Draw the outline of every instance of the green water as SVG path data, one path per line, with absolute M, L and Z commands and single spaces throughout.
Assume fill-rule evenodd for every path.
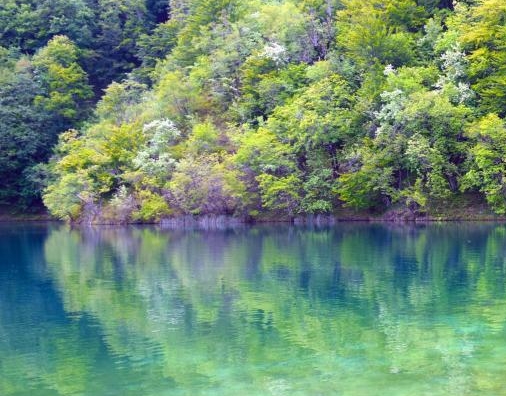
M 155 395 L 506 395 L 506 225 L 489 224 L 462 224 L 415 226 L 376 225 L 344 223 L 332 228 L 274 227 L 255 227 L 208 231 L 171 231 L 152 227 L 94 228 L 78 230 L 59 225 L 0 225 L 0 396 L 43 395 Z

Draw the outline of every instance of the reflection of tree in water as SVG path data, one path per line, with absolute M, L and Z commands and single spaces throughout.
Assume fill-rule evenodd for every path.
M 80 347 L 82 340 L 79 330 L 82 321 L 69 322 L 58 318 L 65 318 L 65 313 L 49 281 L 40 281 L 44 273 L 43 248 L 49 230 L 44 226 L 33 225 L 27 226 L 7 225 L 0 227 L 0 257 L 2 257 L 0 279 L 0 395 L 19 395 L 31 393 L 30 384 L 35 381 L 39 386 L 47 389 L 44 394 L 75 394 L 83 392 L 90 381 L 89 373 L 93 355 L 99 346 L 97 340 L 90 338 L 85 351 Z M 58 337 L 47 337 L 50 333 Z
M 467 293 L 469 286 L 483 282 L 496 289 L 504 274 L 491 261 L 497 254 L 499 227 L 401 227 L 358 225 L 311 231 L 300 228 L 272 229 L 265 227 L 225 232 L 164 232 L 151 229 L 107 229 L 98 231 L 99 235 L 81 235 L 84 248 L 107 253 L 92 256 L 97 267 L 108 271 L 101 275 L 117 284 L 115 288 L 100 287 L 101 293 L 91 292 L 92 298 L 111 298 L 108 309 L 97 302 L 83 304 L 78 310 L 91 311 L 106 328 L 107 339 L 114 351 L 128 356 L 144 350 L 146 340 L 159 345 L 171 376 L 180 382 L 190 381 L 197 372 L 211 381 L 220 363 L 245 360 L 249 363 L 283 359 L 287 361 L 302 350 L 327 360 L 327 375 L 343 367 L 328 364 L 332 357 L 351 355 L 349 344 L 356 344 L 357 335 L 371 339 L 360 355 L 372 365 L 386 358 L 392 362 L 384 368 L 394 373 L 414 373 L 424 364 L 448 379 L 447 384 L 462 391 L 471 373 L 459 361 L 467 359 L 459 350 L 468 348 L 454 331 L 464 316 L 458 313 L 462 308 L 459 292 Z M 455 310 L 454 323 L 440 323 L 440 317 Z M 118 321 L 124 325 L 122 342 L 115 339 Z M 250 267 L 254 267 L 254 282 L 246 282 Z M 439 337 L 427 337 L 425 333 L 435 331 Z M 120 268 L 124 277 L 118 282 L 117 274 Z M 428 314 L 433 325 L 424 323 Z M 189 350 L 193 355 L 185 362 Z M 420 353 L 420 342 L 426 354 Z M 478 258 L 477 251 L 486 251 Z M 463 303 L 472 308 L 470 300 Z M 441 345 L 441 338 L 449 345 Z M 90 279 L 96 275 L 92 269 Z M 494 277 L 486 277 L 492 271 Z
M 218 394 L 269 392 L 339 392 L 363 394 L 366 390 L 428 392 L 438 389 L 442 394 L 471 393 L 478 389 L 499 390 L 503 373 L 482 369 L 483 365 L 504 367 L 504 354 L 488 353 L 501 344 L 506 320 L 505 299 L 504 226 L 466 224 L 406 226 L 356 223 L 329 228 L 266 227 L 241 228 L 224 231 L 166 231 L 151 227 L 111 227 L 74 230 L 64 227 L 51 231 L 44 248 L 49 275 L 60 295 L 66 312 L 76 317 L 90 318 L 100 326 L 94 336 L 103 339 L 107 350 L 97 344 L 96 353 L 111 361 L 119 388 L 133 381 L 150 386 L 186 387 L 196 394 L 214 391 Z M 83 330 L 64 328 L 71 333 L 60 342 L 78 344 Z M 87 346 L 80 345 L 74 355 L 91 356 Z M 89 360 L 82 370 L 88 374 L 91 369 Z

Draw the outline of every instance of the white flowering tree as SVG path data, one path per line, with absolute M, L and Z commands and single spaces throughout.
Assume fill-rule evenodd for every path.
M 167 119 L 155 120 L 143 126 L 143 133 L 147 141 L 139 151 L 133 161 L 135 168 L 145 174 L 147 177 L 159 182 L 166 180 L 175 167 L 176 162 L 169 150 L 169 148 L 175 144 L 180 136 L 180 132 L 176 127 L 173 122 Z

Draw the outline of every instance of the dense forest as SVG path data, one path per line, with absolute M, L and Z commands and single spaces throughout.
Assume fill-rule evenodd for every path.
M 263 214 L 288 217 L 306 214 L 332 214 L 342 207 L 379 213 L 396 207 L 423 214 L 435 203 L 479 197 L 497 214 L 506 214 L 506 2 L 499 0 L 247 0 L 2 0 L 0 12 L 0 204 L 30 210 L 44 204 L 55 217 L 75 221 L 104 222 L 155 221 L 169 216 L 221 214 L 255 218 Z

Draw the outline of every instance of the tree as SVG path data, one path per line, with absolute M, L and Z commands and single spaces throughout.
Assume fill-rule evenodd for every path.
M 460 39 L 469 54 L 470 67 L 469 74 L 473 84 L 473 88 L 481 98 L 481 106 L 485 112 L 494 112 L 502 116 L 506 115 L 506 58 L 506 3 L 500 0 L 482 0 L 468 10 L 461 5 L 459 12 L 465 14 L 459 19 L 460 24 L 457 28 L 461 31 Z
M 414 48 L 414 37 L 411 33 L 419 30 L 423 25 L 424 9 L 420 7 L 412 0 L 374 0 L 365 2 L 360 0 L 343 0 L 344 9 L 338 11 L 336 25 L 338 46 L 342 47 L 350 57 L 365 66 L 370 66 L 377 62 L 384 65 L 389 64 L 396 66 L 408 64 L 415 59 Z
M 506 214 L 506 164 L 504 160 L 506 157 L 506 125 L 503 119 L 499 118 L 496 114 L 489 114 L 469 126 L 466 134 L 476 142 L 470 151 L 470 170 L 463 176 L 462 183 L 462 190 L 477 188 L 484 194 L 487 201 L 496 212 L 502 214 Z
M 403 68 L 396 70 L 389 67 L 386 70 L 387 76 L 386 91 L 381 94 L 383 104 L 375 114 L 376 131 L 372 140 L 366 139 L 367 145 L 363 148 L 352 150 L 349 160 L 344 161 L 337 190 L 342 200 L 356 207 L 387 205 L 397 201 L 403 201 L 407 204 L 414 202 L 423 207 L 429 198 L 447 198 L 458 189 L 459 170 L 464 162 L 467 146 L 462 132 L 471 113 L 469 108 L 460 102 L 459 95 L 453 97 L 454 91 L 440 81 L 444 80 L 434 68 L 421 69 Z M 437 80 L 443 85 L 435 84 Z
M 35 98 L 36 103 L 42 106 L 45 110 L 57 113 L 68 123 L 67 128 L 84 119 L 87 114 L 89 107 L 87 101 L 93 97 L 92 90 L 88 83 L 87 75 L 78 63 L 78 49 L 67 36 L 55 36 L 45 47 L 39 50 L 33 59 L 33 64 L 44 93 Z
M 0 121 L 2 125 L 0 152 L 0 158 L 3 186 L 0 190 L 1 201 L 12 203 L 25 207 L 40 204 L 41 179 L 44 175 L 39 164 L 48 161 L 59 133 L 84 119 L 89 109 L 87 99 L 91 98 L 91 91 L 86 82 L 86 76 L 77 63 L 77 49 L 66 37 L 58 36 L 34 56 L 33 61 L 25 57 L 19 58 L 15 51 L 6 51 L 2 56 L 2 67 L 0 73 Z

